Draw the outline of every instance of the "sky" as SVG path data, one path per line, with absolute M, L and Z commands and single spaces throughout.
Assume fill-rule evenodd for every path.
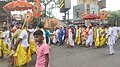
M 106 6 L 105 10 L 109 10 L 113 11 L 120 10 L 120 6 L 119 6 L 120 4 L 120 0 L 106 0 Z

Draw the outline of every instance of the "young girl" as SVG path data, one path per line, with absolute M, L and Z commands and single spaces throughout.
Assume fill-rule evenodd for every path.
M 49 67 L 49 46 L 45 43 L 44 43 L 43 39 L 44 41 L 43 32 L 41 30 L 37 30 L 34 32 L 34 36 L 36 43 L 37 41 L 36 53 L 37 55 L 35 67 Z

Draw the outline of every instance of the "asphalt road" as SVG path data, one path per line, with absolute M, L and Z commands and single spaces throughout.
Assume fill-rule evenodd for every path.
M 88 48 L 77 46 L 76 46 L 73 48 L 66 48 L 66 46 L 63 46 L 51 45 L 50 63 L 50 67 L 120 67 L 120 40 L 118 40 L 116 44 L 115 46 L 114 44 L 114 48 L 116 53 L 113 55 L 109 55 L 109 51 L 107 46 L 107 48 L 101 48 L 95 49 L 92 47 Z M 3 58 L 5 59 L 0 59 L 0 67 L 8 67 L 8 58 Z M 35 54 L 32 58 L 32 60 L 28 65 L 28 67 L 34 67 L 35 61 Z

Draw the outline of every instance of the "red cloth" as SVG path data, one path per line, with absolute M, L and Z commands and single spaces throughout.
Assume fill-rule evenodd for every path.
M 68 29 L 67 27 L 66 32 L 66 38 L 68 38 L 69 27 Z

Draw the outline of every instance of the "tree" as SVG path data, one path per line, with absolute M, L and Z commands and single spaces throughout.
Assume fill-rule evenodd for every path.
M 119 21 L 120 23 L 120 10 L 117 11 L 108 11 L 109 14 L 108 21 L 110 24 L 115 24 L 120 25 Z

